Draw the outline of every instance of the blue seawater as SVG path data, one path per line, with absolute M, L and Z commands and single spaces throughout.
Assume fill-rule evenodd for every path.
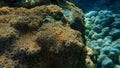
M 119 9 L 120 5 L 120 0 L 67 0 L 73 2 L 75 5 L 83 9 L 85 11 L 83 12 L 88 12 L 92 10 L 99 10 L 97 11 L 102 10 L 106 10 L 104 9 L 109 10 L 116 12 L 116 13 L 120 13 L 120 7 Z

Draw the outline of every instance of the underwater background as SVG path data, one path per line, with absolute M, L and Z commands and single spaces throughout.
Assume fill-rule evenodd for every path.
M 85 32 L 86 30 L 85 36 L 86 40 L 86 44 L 99 53 L 99 55 L 97 59 L 98 66 L 101 68 L 120 68 L 120 0 L 69 0 L 72 2 L 78 6 L 78 7 L 82 8 L 85 14 L 84 19 L 85 17 L 85 28 L 86 26 Z
M 120 0 L 0 0 L 0 68 L 120 68 Z

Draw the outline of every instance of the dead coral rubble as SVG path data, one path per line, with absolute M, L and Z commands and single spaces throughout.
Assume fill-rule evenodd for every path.
M 36 7 L 31 9 L 21 8 L 16 8 L 18 9 L 6 7 L 0 8 L 0 47 L 3 47 L 3 48 L 0 48 L 0 68 L 44 68 L 94 68 L 95 66 L 92 61 L 90 55 L 94 56 L 94 52 L 87 47 L 85 45 L 81 36 L 83 34 L 78 31 L 75 30 L 70 27 L 68 22 L 63 13 L 63 10 L 59 7 L 55 5 L 47 5 L 49 6 L 44 6 Z M 8 44 L 10 45 L 4 48 L 4 47 L 4 46 L 8 45 Z M 1 41 L 4 40 L 6 41 Z

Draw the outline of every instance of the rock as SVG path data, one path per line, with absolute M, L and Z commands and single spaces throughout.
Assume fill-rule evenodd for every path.
M 120 65 L 120 56 L 118 56 L 118 59 Z
M 112 37 L 110 36 L 106 36 L 103 40 L 103 44 L 102 45 L 103 47 L 108 46 L 110 46 L 112 42 Z
M 114 21 L 114 18 L 112 17 L 107 17 L 102 19 L 101 20 L 101 24 L 103 27 L 107 27 L 108 26 Z
M 103 38 L 102 37 L 100 34 L 96 33 L 94 33 L 91 38 L 91 39 L 96 40 L 99 38 Z
M 120 65 L 115 65 L 114 68 L 120 68 Z
M 101 45 L 103 43 L 103 39 L 98 39 L 97 42 L 98 43 Z
M 113 48 L 119 49 L 120 51 L 120 47 L 119 44 L 117 44 L 113 46 L 115 47 Z
M 92 30 L 90 31 L 89 32 L 88 36 L 91 40 L 91 38 L 94 33 L 94 31 Z
M 119 60 L 120 50 L 113 48 L 112 48 L 109 54 L 110 58 L 112 59 L 115 64 L 119 64 L 119 61 L 118 58 Z
M 112 42 L 112 36 L 107 36 L 104 38 L 104 42 L 108 42 L 106 41 Z
M 119 48 L 120 42 L 119 43 L 120 39 L 120 33 L 119 35 L 120 31 L 119 26 L 120 15 L 118 14 L 114 14 L 113 12 L 106 10 L 101 10 L 96 13 L 98 13 L 95 17 L 93 16 L 88 16 L 86 17 L 85 15 L 86 29 L 86 33 L 87 33 L 85 37 L 86 37 L 87 41 L 86 44 L 90 46 L 93 49 L 97 51 L 100 55 L 97 56 L 100 57 L 96 60 L 98 60 L 98 67 L 103 68 L 109 68 L 109 64 L 111 64 L 112 65 L 113 63 L 113 66 L 110 66 L 113 68 L 114 64 L 116 65 L 120 63 L 119 62 L 118 59 L 119 61 L 118 55 L 120 55 L 119 53 L 120 47 Z M 107 57 L 107 60 L 109 57 L 109 60 L 106 61 L 105 59 L 105 65 L 104 62 L 103 63 L 105 57 Z M 102 56 L 105 55 L 104 57 Z M 86 14 L 87 16 L 87 13 Z
M 103 60 L 107 57 L 105 54 L 100 54 L 97 60 L 99 65 L 100 64 L 101 64 Z
M 120 50 L 115 48 L 112 48 L 111 51 L 112 52 L 116 53 L 114 54 L 116 55 L 120 55 Z
M 115 19 L 115 21 L 120 21 L 120 14 L 114 14 L 113 16 Z
M 120 21 L 117 21 L 113 22 L 110 26 L 113 28 L 118 28 L 119 30 L 120 26 Z
M 99 25 L 97 25 L 91 30 L 95 30 L 93 31 L 99 33 L 101 32 L 101 29 L 103 29 L 101 25 L 97 24 Z M 107 29 L 106 28 L 106 30 L 107 30 Z
M 104 54 L 108 55 L 110 51 L 111 48 L 109 47 L 105 47 L 101 49 L 101 53 Z
M 109 33 L 113 38 L 113 40 L 115 40 L 119 38 L 120 38 L 120 30 L 115 28 L 112 28 L 111 32 Z
M 107 57 L 103 59 L 105 60 L 102 61 L 102 68 L 113 68 L 114 65 L 111 59 Z
M 92 16 L 96 16 L 98 14 L 97 11 L 91 11 L 86 14 L 85 15 L 86 18 L 91 18 Z
M 109 35 L 110 28 L 108 27 L 104 27 L 106 28 L 103 28 L 101 34 L 103 35 L 101 36 L 105 36 L 104 37 Z

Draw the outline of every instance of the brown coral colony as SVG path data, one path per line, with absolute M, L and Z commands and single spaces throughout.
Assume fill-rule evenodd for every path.
M 29 9 L 24 8 L 20 7 L 21 8 L 16 8 L 4 7 L 0 8 L 0 68 L 76 68 L 76 66 L 78 66 L 77 68 L 93 68 L 95 67 L 93 63 L 88 54 L 89 51 L 85 45 L 83 41 L 82 34 L 80 31 L 75 30 L 70 27 L 70 22 L 66 16 L 64 14 L 64 10 L 58 6 L 56 5 L 45 5 L 41 6 L 37 6 L 33 8 Z M 78 8 L 74 8 L 75 6 L 72 8 L 79 10 Z M 81 21 L 82 19 L 83 21 L 82 17 L 79 17 Z M 79 12 L 80 13 L 82 13 L 81 9 Z M 69 5 L 66 6 L 69 7 Z M 94 55 L 94 53 L 91 54 Z M 86 60 L 87 58 L 87 62 Z

